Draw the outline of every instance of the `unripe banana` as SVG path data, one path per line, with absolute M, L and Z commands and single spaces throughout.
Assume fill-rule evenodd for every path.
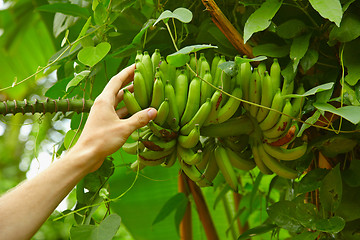
M 274 96 L 277 90 L 277 89 L 281 87 L 281 68 L 278 62 L 278 59 L 275 58 L 272 65 L 271 64 L 270 72 L 270 76 L 273 88 L 274 94 Z
M 165 161 L 160 165 L 163 167 L 168 168 L 172 167 L 175 163 L 177 159 L 177 152 L 175 149 L 171 154 L 165 157 Z
M 201 105 L 199 109 L 191 120 L 180 129 L 181 134 L 186 135 L 188 135 L 193 128 L 194 128 L 197 123 L 201 129 L 203 124 L 208 117 L 210 113 L 211 109 L 211 103 L 209 97 L 205 103 Z
M 285 165 L 278 160 L 269 155 L 264 149 L 262 144 L 259 144 L 258 147 L 259 154 L 262 160 L 268 168 L 279 176 L 285 178 L 290 179 L 294 179 L 298 177 L 298 172 L 293 169 L 290 168 Z
M 259 140 L 255 140 L 253 141 L 252 142 L 251 147 L 253 155 L 254 160 L 256 164 L 260 171 L 261 172 L 266 175 L 270 175 L 274 173 L 267 167 L 263 161 L 261 154 L 260 156 L 259 145 L 262 144 L 257 141 Z
M 215 73 L 215 77 L 213 77 L 213 85 L 217 87 L 222 86 L 222 82 L 221 79 L 222 73 L 223 71 L 219 68 L 217 67 Z M 225 62 L 226 62 L 225 56 L 222 55 L 220 58 L 220 59 L 217 66 L 219 66 L 221 64 Z
M 242 87 L 241 71 L 241 64 L 236 63 L 238 62 L 238 59 L 240 59 L 240 56 L 235 56 L 234 60 L 236 65 L 238 69 L 238 72 L 235 77 L 236 81 L 236 86 L 241 87 Z
M 270 129 L 263 131 L 264 138 L 265 137 L 270 139 L 274 138 L 277 138 L 281 136 L 287 132 L 290 127 L 292 119 L 291 116 L 292 110 L 292 106 L 289 99 L 286 99 L 286 102 L 284 107 L 282 111 L 283 113 L 280 117 L 278 122 Z
M 238 192 L 238 182 L 237 177 L 229 158 L 225 149 L 221 146 L 217 146 L 214 151 L 214 154 L 216 162 L 218 166 L 226 181 L 233 190 L 234 192 Z
M 265 74 L 266 70 L 266 64 L 263 62 L 261 62 L 257 67 L 258 71 L 260 76 L 263 76 Z
M 192 181 L 197 182 L 201 180 L 202 178 L 202 173 L 197 169 L 195 165 L 190 165 L 186 164 L 183 160 L 179 159 L 180 166 L 182 170 Z
M 261 98 L 261 104 L 262 106 L 270 108 L 271 106 L 274 95 L 274 92 L 272 88 L 273 87 L 270 76 L 267 71 L 266 73 L 265 71 L 265 75 L 263 79 L 261 89 L 262 87 Z M 260 107 L 262 108 L 259 108 L 256 118 L 258 122 L 262 122 L 265 118 L 269 112 L 269 109 L 267 109 Z
M 129 90 L 125 89 L 124 88 L 124 93 L 123 100 L 125 105 L 127 109 L 129 114 L 132 115 L 136 113 L 137 112 L 142 110 L 140 106 L 134 96 Z
M 205 54 L 201 54 L 200 59 L 199 58 L 200 65 L 199 74 L 200 78 L 204 78 L 206 72 L 209 71 L 210 73 L 210 66 L 207 60 L 204 55 Z
M 182 115 L 185 109 L 187 100 L 188 93 L 188 89 L 189 83 L 187 75 L 186 75 L 184 70 L 181 70 L 181 71 L 180 75 L 176 78 L 175 83 L 175 88 L 174 86 L 175 92 L 175 94 L 177 105 L 179 116 L 183 116 Z
M 144 79 L 150 82 L 147 83 L 148 89 L 147 89 L 151 94 L 154 80 L 154 75 L 155 71 L 153 69 L 153 64 L 150 56 L 148 52 L 146 51 L 144 51 L 142 60 L 141 60 L 145 67 L 148 73 L 148 79 Z
M 193 149 L 185 148 L 179 145 L 177 145 L 177 152 L 179 159 L 180 160 L 184 161 L 186 164 L 191 165 L 195 165 L 200 163 L 202 159 L 202 150 L 198 149 L 200 150 L 196 151 L 195 153 Z
M 175 149 L 175 147 L 162 151 L 154 151 L 146 148 L 142 151 L 137 152 L 139 157 L 140 155 L 140 159 L 144 160 L 148 163 L 145 163 L 144 161 L 140 161 L 144 164 L 148 166 L 152 164 L 150 162 L 153 160 L 158 160 L 163 159 L 163 160 L 160 164 L 165 160 L 164 158 L 172 153 Z M 157 163 L 156 165 L 158 165 Z
M 172 86 L 175 86 L 176 73 L 177 71 L 176 72 L 176 67 L 174 65 L 170 64 L 168 64 L 168 75 L 170 82 Z
M 190 71 L 189 69 L 189 79 L 192 79 L 197 76 L 196 75 L 195 73 L 198 73 L 198 68 L 197 59 L 195 55 L 195 54 L 191 53 L 193 54 L 190 54 L 190 60 L 189 65 L 191 69 Z
M 217 69 L 220 58 L 219 54 L 217 53 L 216 52 L 212 61 L 211 68 L 211 72 L 212 78 L 215 78 L 215 74 Z
M 137 50 L 137 55 L 136 53 L 135 61 L 138 60 L 140 60 L 141 62 L 143 55 L 141 50 Z
M 183 126 L 191 120 L 194 116 L 198 110 L 200 106 L 200 88 L 201 80 L 198 78 L 193 78 L 193 79 L 190 83 L 189 89 L 187 102 L 186 105 L 185 110 L 181 118 L 180 125 Z
M 217 92 L 214 92 L 211 98 L 211 109 L 210 113 L 208 117 L 205 121 L 203 125 L 204 126 L 208 126 L 208 125 L 217 123 L 217 120 L 218 112 L 220 109 L 220 105 L 222 98 L 222 93 L 219 91 L 215 91 Z
M 167 98 L 165 98 L 165 100 L 161 103 L 159 108 L 158 109 L 156 118 L 154 120 L 155 123 L 161 126 L 165 123 L 168 117 L 168 116 L 170 109 L 169 102 Z
M 220 140 L 224 145 L 227 148 L 229 148 L 235 152 L 240 153 L 242 152 L 248 147 L 249 143 L 249 135 L 245 134 L 240 135 L 231 137 L 220 138 Z
M 301 98 L 296 98 L 292 100 L 292 104 L 293 108 L 291 115 L 291 116 L 295 117 L 299 117 L 300 118 L 302 116 L 298 116 L 300 113 L 305 102 L 305 98 L 303 97 L 299 97 Z M 296 92 L 296 94 L 300 95 L 305 93 L 305 90 L 302 83 L 298 88 Z
M 297 123 L 295 122 L 294 121 L 292 125 L 290 128 L 287 132 L 287 133 L 283 135 L 278 138 L 272 139 L 264 139 L 266 143 L 272 146 L 282 146 L 287 145 L 294 141 L 299 131 L 299 127 Z
M 276 94 L 275 94 L 272 102 L 271 109 L 266 117 L 261 123 L 259 123 L 260 128 L 264 131 L 269 129 L 273 127 L 279 120 L 280 116 L 280 111 L 281 113 L 285 102 L 281 94 L 281 92 L 279 88 Z M 273 110 L 277 110 L 278 111 L 273 111 Z
M 148 133 L 152 131 L 150 129 L 147 125 L 141 128 L 136 130 L 130 135 L 131 137 L 134 141 L 138 141 L 140 138 L 144 138 L 144 136 Z
M 214 124 L 204 127 L 203 126 L 200 130 L 201 132 L 201 136 L 214 137 L 224 137 L 235 136 L 243 134 L 251 134 L 254 130 L 254 126 L 251 120 L 245 115 L 241 115 L 243 116 L 231 118 L 228 120 L 222 123 L 218 124 Z
M 302 145 L 291 149 L 287 149 L 282 147 L 278 147 L 272 146 L 266 143 L 263 143 L 263 147 L 266 152 L 273 157 L 280 160 L 290 161 L 298 159 L 304 155 L 306 153 L 307 149 L 307 143 L 305 143 Z
M 137 161 L 142 164 L 146 166 L 156 166 L 160 165 L 165 161 L 165 157 L 160 158 L 156 159 L 148 159 L 143 157 L 139 155 L 137 157 Z
M 230 95 L 235 96 L 228 99 L 226 103 L 219 109 L 217 117 L 217 122 L 220 123 L 224 122 L 231 118 L 235 113 L 240 105 L 241 101 L 238 101 L 240 100 L 234 98 L 234 97 L 239 98 L 243 97 L 242 96 L 242 90 L 239 88 L 235 88 Z
M 161 67 L 157 67 L 155 70 L 155 74 L 154 78 L 157 79 L 155 78 L 160 78 L 163 82 L 165 79 L 165 77 L 163 73 L 160 68 Z
M 205 75 L 200 78 L 202 78 L 201 85 L 201 94 L 200 103 L 203 104 L 206 100 L 206 99 L 211 97 L 213 90 L 212 92 L 212 88 L 208 83 L 212 84 L 212 78 L 211 74 L 209 70 L 206 70 L 204 74 Z
M 179 112 L 178 108 L 174 89 L 170 82 L 171 81 L 167 81 L 165 87 L 165 97 L 168 98 L 169 102 L 169 112 L 167 122 L 171 128 L 171 129 L 176 130 L 178 129 L 179 125 L 179 120 L 180 120 L 179 116 Z
M 260 72 L 257 68 L 255 68 L 252 75 L 250 80 L 249 93 L 249 101 L 256 104 L 260 104 L 261 100 L 261 92 L 262 78 L 263 78 Z M 257 113 L 259 109 L 259 107 L 254 105 L 250 105 L 249 111 L 251 116 L 252 116 L 256 118 Z
M 135 68 L 139 70 L 144 79 L 147 94 L 147 98 L 150 100 L 151 95 L 152 91 L 152 85 L 153 83 L 151 74 L 147 68 L 142 61 L 138 60 L 136 60 L 135 63 Z M 150 85 L 151 83 L 151 87 Z
M 152 89 L 153 90 L 152 95 L 150 106 L 155 108 L 157 109 L 159 108 L 161 103 L 164 101 L 165 95 L 165 89 L 164 84 L 161 78 L 157 77 L 154 82 L 153 85 L 154 85 Z
M 197 185 L 201 187 L 206 187 L 211 186 L 213 185 L 212 181 L 214 180 L 218 173 L 219 172 L 219 168 L 215 159 L 215 157 L 213 151 L 212 151 L 209 157 L 209 159 L 206 167 L 202 175 L 202 179 L 201 180 L 197 182 Z
M 163 56 L 161 56 L 160 61 L 159 68 L 163 75 L 162 81 L 163 80 L 165 82 L 170 79 L 168 72 L 169 72 L 169 68 L 168 64 Z
M 145 81 L 142 75 L 138 69 L 135 69 L 134 72 L 134 79 L 133 83 L 134 87 L 134 95 L 140 106 L 143 109 L 147 108 L 149 105 L 149 100 L 145 83 Z
M 240 65 L 240 73 L 241 85 L 240 83 L 243 93 L 243 99 L 246 99 L 244 100 L 249 101 L 249 91 L 250 81 L 252 73 L 251 66 L 249 62 L 245 62 Z M 251 105 L 247 104 L 244 103 L 243 105 L 246 110 L 249 110 L 250 106 Z
M 200 139 L 200 128 L 198 124 L 190 131 L 191 132 L 187 135 L 179 135 L 178 140 L 178 142 L 182 147 L 187 148 L 192 148 L 196 146 Z
M 157 124 L 152 120 L 150 121 L 149 121 L 148 125 L 151 130 L 151 132 L 155 134 L 155 136 L 160 137 L 158 138 L 162 138 L 166 141 L 169 141 L 173 139 L 177 138 L 177 133 L 170 129 L 165 128 L 160 126 Z
M 153 151 L 166 151 L 175 147 L 177 141 L 174 139 L 167 141 L 165 141 L 160 138 L 156 137 L 154 140 L 154 138 L 150 139 L 142 140 L 141 141 L 145 147 Z
M 199 170 L 203 172 L 206 168 L 211 155 L 213 155 L 213 151 L 215 146 L 215 143 L 212 141 L 206 141 L 204 144 L 203 150 L 203 154 L 201 162 L 196 165 Z
M 232 80 L 230 76 L 223 71 L 221 73 L 221 86 L 223 91 L 230 94 L 233 89 L 231 89 L 231 82 Z M 223 105 L 228 101 L 229 97 L 227 94 L 224 94 L 222 98 L 221 106 L 222 105 Z
M 129 142 L 124 143 L 122 147 L 123 150 L 127 153 L 132 155 L 136 155 L 138 151 L 142 151 L 145 147 L 140 141 L 134 141 L 136 142 L 127 143 Z
M 130 165 L 130 169 L 135 172 L 140 171 L 146 167 L 147 166 L 143 164 L 138 160 L 136 160 Z
M 233 166 L 239 169 L 246 171 L 248 171 L 252 169 L 256 166 L 255 162 L 252 160 L 242 158 L 240 155 L 229 148 L 225 148 L 226 151 L 230 161 L 232 165 Z
M 159 49 L 155 49 L 154 53 L 152 54 L 151 59 L 153 68 L 153 72 L 155 75 L 156 68 L 159 67 L 160 59 L 161 58 L 160 51 Z

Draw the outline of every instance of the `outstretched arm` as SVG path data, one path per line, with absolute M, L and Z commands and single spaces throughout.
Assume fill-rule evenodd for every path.
M 54 163 L 47 169 L 42 172 L 32 179 L 25 181 L 18 186 L 7 193 L 0 198 L 0 239 L 30 239 L 37 231 L 63 199 L 85 175 L 98 169 L 104 161 L 105 157 L 117 151 L 125 142 L 131 133 L 135 130 L 146 125 L 149 121 L 155 118 L 156 114 L 156 109 L 146 109 L 133 115 L 133 116 L 127 119 L 122 119 L 127 113 L 127 108 L 122 108 L 116 111 L 116 107 L 123 97 L 123 92 L 122 88 L 132 80 L 134 71 L 134 64 L 119 73 L 111 79 L 103 91 L 96 99 L 91 109 L 89 116 L 82 133 L 76 144 L 59 160 Z M 126 88 L 132 89 L 132 84 Z

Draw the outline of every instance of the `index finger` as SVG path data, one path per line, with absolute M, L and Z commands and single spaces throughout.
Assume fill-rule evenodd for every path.
M 132 64 L 124 69 L 114 76 L 113 76 L 105 87 L 103 92 L 107 92 L 114 96 L 116 96 L 121 89 L 133 80 L 134 72 L 135 68 L 135 64 Z

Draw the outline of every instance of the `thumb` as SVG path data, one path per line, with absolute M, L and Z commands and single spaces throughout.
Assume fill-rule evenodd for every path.
M 157 110 L 153 108 L 147 108 L 132 115 L 130 118 L 126 119 L 126 120 L 128 123 L 130 134 L 137 129 L 142 127 L 148 124 L 149 121 L 155 119 L 155 118 L 157 114 Z

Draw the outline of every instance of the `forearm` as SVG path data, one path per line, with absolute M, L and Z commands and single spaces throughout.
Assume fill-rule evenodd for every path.
M 0 239 L 30 239 L 47 219 L 58 205 L 73 188 L 88 172 L 88 168 L 84 165 L 87 158 L 91 157 L 89 154 L 83 151 L 72 150 L 61 159 L 53 164 L 34 178 L 26 181 L 0 198 Z

